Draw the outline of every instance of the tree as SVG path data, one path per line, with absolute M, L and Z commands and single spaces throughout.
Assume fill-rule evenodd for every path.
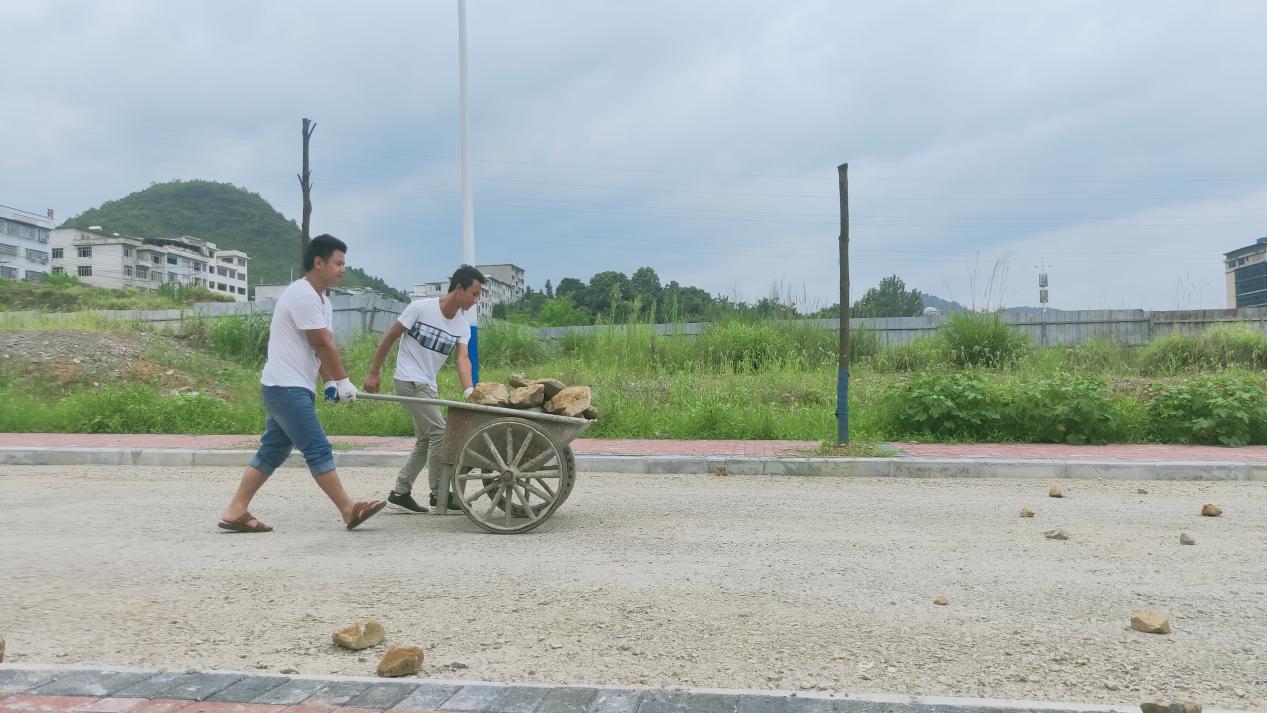
M 553 290 L 551 282 L 548 278 L 545 283 L 544 290 L 545 294 L 547 298 L 552 298 L 555 296 Z
M 563 297 L 571 295 L 577 297 L 587 289 L 586 283 L 576 278 L 567 277 L 562 279 L 555 288 L 555 297 Z
M 920 315 L 924 308 L 923 298 L 918 290 L 907 291 L 904 282 L 895 274 L 883 279 L 876 288 L 869 289 L 860 300 L 855 303 L 851 311 L 851 316 L 862 317 L 907 317 Z
M 615 306 L 632 298 L 632 287 L 628 278 L 623 272 L 605 271 L 594 275 L 584 293 L 584 298 L 578 301 L 583 306 L 589 308 L 594 315 L 605 314 L 609 315 Z
M 558 297 L 547 300 L 540 310 L 538 317 L 539 321 L 549 326 L 567 326 L 591 324 L 591 319 L 588 313 L 574 305 L 570 297 Z
M 648 321 L 655 322 L 657 310 L 663 314 L 663 289 L 658 275 L 652 267 L 640 267 L 634 273 L 630 280 L 631 288 L 634 298 L 638 300 L 641 308 L 646 310 Z

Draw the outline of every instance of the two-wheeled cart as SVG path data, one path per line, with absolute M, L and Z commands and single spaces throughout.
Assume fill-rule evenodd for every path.
M 499 534 L 517 534 L 531 531 L 549 519 L 570 495 L 576 476 L 574 457 L 569 443 L 593 423 L 587 419 L 446 400 L 366 393 L 360 393 L 358 399 L 439 405 L 448 409 L 440 493 L 452 493 L 469 519 L 484 530 Z M 440 495 L 437 499 L 438 514 L 446 514 L 448 499 Z

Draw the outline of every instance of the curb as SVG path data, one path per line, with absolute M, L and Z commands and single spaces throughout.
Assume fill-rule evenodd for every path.
M 83 697 L 84 703 L 103 698 L 137 698 L 221 702 L 226 711 L 242 707 L 283 709 L 288 706 L 315 704 L 333 713 L 341 707 L 360 704 L 378 710 L 413 711 L 425 701 L 428 710 L 457 710 L 485 713 L 511 709 L 528 713 L 553 713 L 565 710 L 576 713 L 676 713 L 680 711 L 822 713 L 1135 713 L 1139 705 L 1110 705 L 995 699 L 877 694 L 833 695 L 774 690 L 671 688 L 570 684 L 564 685 L 411 678 L 390 679 L 340 676 L 284 676 L 227 671 L 162 672 L 131 667 L 21 664 L 0 664 L 0 709 L 5 695 Z M 1206 713 L 1238 713 L 1210 708 Z
M 1224 462 L 1035 460 L 978 459 L 772 457 L 646 455 L 576 455 L 576 463 L 579 471 L 631 474 L 670 474 L 689 475 L 714 474 L 716 468 L 725 466 L 728 475 L 762 475 L 962 479 L 1113 480 L 1192 481 L 1244 481 L 1267 482 L 1267 463 Z M 252 450 L 178 449 L 111 447 L 37 447 L 0 447 L 0 465 L 71 466 L 243 467 L 253 454 Z M 339 467 L 400 467 L 409 454 L 395 451 L 339 451 L 334 454 Z M 301 468 L 304 462 L 299 454 L 293 454 L 284 465 Z

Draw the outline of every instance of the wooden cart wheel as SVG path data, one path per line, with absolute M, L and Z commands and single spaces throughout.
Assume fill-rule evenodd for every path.
M 499 534 L 516 534 L 531 531 L 549 518 L 570 492 L 574 478 L 573 460 L 568 448 L 559 446 L 539 427 L 524 419 L 508 417 L 486 423 L 470 435 L 459 451 L 455 472 L 454 489 L 461 506 L 469 518 L 486 531 Z

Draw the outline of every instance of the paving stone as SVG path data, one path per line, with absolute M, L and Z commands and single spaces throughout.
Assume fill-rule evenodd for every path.
M 811 698 L 796 696 L 788 696 L 786 703 L 786 710 L 790 713 L 830 713 L 836 710 L 834 704 L 838 702 L 831 699 L 823 698 Z
M 79 696 L 12 695 L 0 699 L 0 711 L 7 713 L 69 713 L 93 699 Z
M 559 687 L 549 689 L 542 701 L 538 710 L 542 713 L 587 713 L 589 705 L 595 698 L 597 690 L 592 688 L 580 688 Z
M 156 674 L 134 684 L 114 692 L 113 697 L 130 698 L 159 698 L 162 693 L 175 685 L 184 677 L 189 675 L 181 672 L 166 672 Z
M 325 704 L 329 706 L 338 707 L 348 705 L 350 701 L 364 693 L 372 684 L 364 682 L 336 681 L 327 684 L 303 702 L 303 705 L 320 705 Z
M 47 684 L 32 691 L 33 695 L 48 696 L 80 696 L 105 697 L 109 692 L 104 682 L 115 673 L 101 670 L 77 670 L 68 673 Z
M 694 713 L 688 706 L 691 697 L 689 692 L 681 690 L 647 690 L 642 692 L 641 701 L 637 709 L 638 713 Z
M 138 706 L 132 709 L 128 713 L 175 713 L 193 705 L 195 702 L 187 700 L 163 699 L 143 700 Z
M 741 697 L 739 708 L 739 713 L 785 713 L 787 709 L 787 696 L 767 695 L 746 695 Z
M 263 704 L 256 704 L 206 700 L 201 702 L 194 702 L 187 707 L 180 709 L 180 713 L 278 713 L 285 709 L 275 706 Z
M 325 686 L 328 682 L 312 679 L 293 679 L 256 698 L 252 703 L 280 705 L 296 705 L 308 698 Z
M 508 686 L 503 688 L 487 709 L 491 713 L 534 713 L 550 689 L 545 687 L 513 686 Z
M 489 707 L 504 688 L 499 686 L 476 685 L 463 686 L 452 697 L 439 707 L 439 710 L 458 711 L 477 711 L 482 713 L 489 711 Z
M 129 698 L 105 698 L 81 707 L 76 710 L 80 713 L 128 713 L 142 703 L 145 699 Z
M 248 703 L 288 682 L 291 678 L 282 676 L 248 676 L 209 696 L 206 700 L 216 702 Z
M 391 708 L 399 703 L 418 688 L 417 684 L 392 682 L 372 684 L 361 694 L 349 702 L 349 706 L 360 708 L 381 710 Z
M 0 695 L 19 694 L 24 694 L 53 681 L 65 673 L 60 671 L 40 671 L 13 669 L 0 669 Z
M 588 710 L 591 713 L 637 713 L 642 694 L 641 691 L 616 689 L 599 689 Z
M 242 674 L 218 673 L 190 673 L 160 695 L 164 698 L 171 699 L 201 701 L 221 690 L 244 678 Z
M 393 709 L 410 710 L 423 710 L 428 711 L 438 709 L 462 688 L 458 685 L 444 685 L 423 683 L 417 686 L 415 690 L 393 706 Z

